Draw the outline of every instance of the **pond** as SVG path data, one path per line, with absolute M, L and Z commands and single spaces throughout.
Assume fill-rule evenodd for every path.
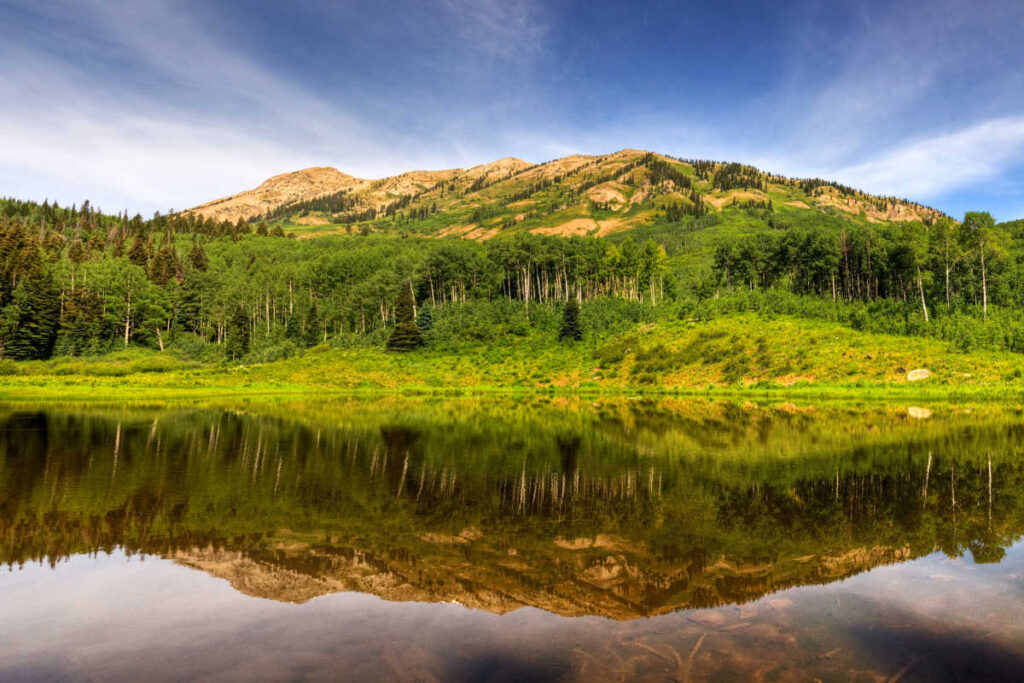
M 258 678 L 380 680 L 1022 680 L 1024 671 L 1024 415 L 1011 407 L 768 405 L 692 400 L 552 399 L 256 401 L 145 405 L 0 405 L 0 680 L 233 680 Z

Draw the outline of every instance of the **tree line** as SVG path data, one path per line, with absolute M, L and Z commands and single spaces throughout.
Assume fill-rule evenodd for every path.
M 99 353 L 136 344 L 162 349 L 170 338 L 216 347 L 228 357 L 242 357 L 254 350 L 285 344 L 299 349 L 341 334 L 365 335 L 394 326 L 401 283 L 410 282 L 413 307 L 460 306 L 478 300 L 515 300 L 527 306 L 610 296 L 656 304 L 664 299 L 668 272 L 666 252 L 651 240 L 639 245 L 628 238 L 616 244 L 597 238 L 564 238 L 523 233 L 486 242 L 342 236 L 306 241 L 243 232 L 228 238 L 175 232 L 156 219 L 144 223 L 150 231 L 162 224 L 165 230 L 122 239 L 117 220 L 97 219 L 93 230 L 59 221 L 39 221 L 36 213 L 31 221 L 9 216 L 0 218 L 0 356 L 16 359 L 43 359 L 53 356 Z
M 718 281 L 724 286 L 763 290 L 779 287 L 798 294 L 811 294 L 844 301 L 873 301 L 889 299 L 915 305 L 927 323 L 937 307 L 947 310 L 977 309 L 983 319 L 989 315 L 990 306 L 1024 307 L 1024 250 L 1021 243 L 1021 231 L 1009 226 L 997 226 L 990 213 L 968 212 L 960 223 L 943 217 L 930 224 L 914 222 L 895 224 L 833 224 L 828 226 L 800 227 L 751 235 L 719 244 L 714 255 L 714 267 Z

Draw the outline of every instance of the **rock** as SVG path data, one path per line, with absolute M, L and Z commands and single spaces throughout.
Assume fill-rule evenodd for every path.
M 910 406 L 907 410 L 908 416 L 914 419 L 927 419 L 932 416 L 932 412 L 928 408 Z
M 714 628 L 723 625 L 727 620 L 725 616 L 718 611 L 708 610 L 697 610 L 689 615 L 689 620 L 702 626 Z
M 910 371 L 907 375 L 907 380 L 911 382 L 921 381 L 930 378 L 932 374 L 929 370 L 925 369 L 916 369 Z

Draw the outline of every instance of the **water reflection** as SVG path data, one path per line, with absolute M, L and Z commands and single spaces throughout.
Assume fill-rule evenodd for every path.
M 967 413 L 947 408 L 926 421 L 912 420 L 901 410 L 795 409 L 707 403 L 611 401 L 597 404 L 447 403 L 352 403 L 103 409 L 8 408 L 0 413 L 0 561 L 15 566 L 34 561 L 55 565 L 76 554 L 123 551 L 160 556 L 224 579 L 243 594 L 298 604 L 332 592 L 357 591 L 396 601 L 452 602 L 500 614 L 531 605 L 564 617 L 592 615 L 623 619 L 752 601 L 787 587 L 823 584 L 935 552 L 998 563 L 1024 529 L 1024 435 L 1018 415 L 994 408 Z

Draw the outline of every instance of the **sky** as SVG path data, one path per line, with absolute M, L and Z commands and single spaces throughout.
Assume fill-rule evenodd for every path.
M 467 167 L 512 155 L 535 163 L 575 153 L 602 154 L 625 148 L 646 149 L 679 157 L 745 162 L 785 176 L 829 178 L 870 192 L 909 198 L 958 216 L 969 210 L 988 210 L 999 220 L 1024 218 L 1024 3 L 1020 0 L 824 0 L 624 2 L 547 0 L 296 0 L 292 2 L 155 0 L 0 0 L 0 196 L 79 203 L 86 198 L 107 212 L 183 209 L 255 186 L 272 175 L 312 166 L 332 166 L 358 177 L 377 178 L 409 170 Z

